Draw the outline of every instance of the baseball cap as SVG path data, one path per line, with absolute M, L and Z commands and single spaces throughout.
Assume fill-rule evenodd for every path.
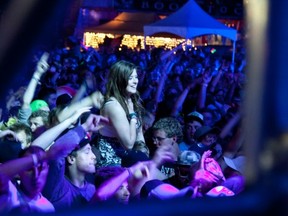
M 200 113 L 196 111 L 192 111 L 194 112 L 190 112 L 187 116 L 186 115 L 185 122 L 197 121 L 201 123 L 202 125 L 204 122 L 204 116 Z
M 184 150 L 186 151 L 181 152 L 181 154 L 180 154 L 176 163 L 176 164 L 181 165 L 185 165 L 190 166 L 195 163 L 200 161 L 201 157 L 202 156 L 198 153 L 194 151 L 188 150 Z
M 165 200 L 174 198 L 187 197 L 192 197 L 194 191 L 192 187 L 190 186 L 184 188 L 179 190 L 179 189 L 170 184 L 169 184 L 157 179 L 152 180 L 148 181 L 142 186 L 140 193 L 140 197 L 143 199 L 154 199 Z
M 220 133 L 220 129 L 216 127 L 213 127 L 213 128 L 209 126 L 203 126 L 199 128 L 198 128 L 194 134 L 194 138 L 199 141 L 200 141 L 201 138 L 207 134 L 214 134 L 218 135 Z
M 43 100 L 39 99 L 35 99 L 37 100 L 34 100 L 30 103 L 30 107 L 32 111 L 33 112 L 34 112 L 42 108 L 43 107 L 47 108 L 46 107 L 49 109 L 49 107 L 47 103 Z
M 223 157 L 226 164 L 231 168 L 243 174 L 244 172 L 245 164 L 245 160 L 246 160 L 245 156 L 241 155 L 237 156 L 233 158 L 230 158 L 225 156 Z
M 76 148 L 73 150 L 76 151 L 80 149 L 89 143 L 90 143 L 91 140 L 89 136 L 87 134 L 80 142 Z

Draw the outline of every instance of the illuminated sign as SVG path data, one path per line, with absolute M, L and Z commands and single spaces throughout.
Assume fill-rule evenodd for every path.
M 114 0 L 114 8 L 119 11 L 144 11 L 155 12 L 161 14 L 168 14 L 176 11 L 184 5 L 188 1 L 186 0 L 141 0 L 143 1 L 135 0 Z M 220 1 L 214 0 L 195 0 L 199 5 L 202 9 L 212 16 L 218 19 L 224 18 L 239 19 L 243 19 L 243 0 L 224 0 Z

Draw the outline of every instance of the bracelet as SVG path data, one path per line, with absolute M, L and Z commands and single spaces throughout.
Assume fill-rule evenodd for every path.
M 130 113 L 129 116 L 130 119 L 137 119 L 138 117 L 138 115 L 134 112 L 132 113 Z
M 37 83 L 41 85 L 40 79 L 38 78 L 33 76 L 32 79 L 34 79 Z
M 37 167 L 38 163 L 38 159 L 36 155 L 37 154 L 31 154 L 34 166 L 35 167 Z

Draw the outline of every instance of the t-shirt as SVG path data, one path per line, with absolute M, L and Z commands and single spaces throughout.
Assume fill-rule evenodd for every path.
M 53 204 L 56 210 L 61 209 L 67 209 L 85 205 L 90 201 L 94 194 L 96 190 L 94 185 L 86 181 L 84 187 L 80 188 L 72 184 L 70 180 L 65 175 L 65 158 L 75 147 L 75 143 L 72 143 L 74 139 L 69 142 L 69 146 L 64 142 L 63 144 L 68 147 L 65 149 L 66 153 L 60 158 L 49 163 L 49 171 L 46 183 L 44 188 L 43 193 Z M 82 139 L 84 136 L 84 130 L 81 134 L 81 126 L 79 126 L 66 133 L 70 136 L 75 135 L 76 131 Z M 54 145 L 62 144 L 56 141 Z
M 56 210 L 61 209 L 70 209 L 76 207 L 82 206 L 88 204 L 95 192 L 95 187 L 93 184 L 86 182 L 84 187 L 80 188 L 72 184 L 68 178 L 64 175 L 65 165 L 65 158 L 51 163 L 50 162 L 49 173 L 45 187 L 43 192 L 46 196 L 53 204 Z
M 190 145 L 186 144 L 184 141 L 180 143 L 179 146 L 180 151 L 182 152 L 189 149 Z
M 23 123 L 29 126 L 30 126 L 28 122 L 28 120 L 32 113 L 32 110 L 30 108 L 26 109 L 20 108 L 18 111 L 18 116 L 17 114 L 18 121 Z

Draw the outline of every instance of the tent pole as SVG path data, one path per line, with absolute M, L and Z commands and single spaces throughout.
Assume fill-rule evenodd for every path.
M 234 63 L 235 59 L 235 54 L 236 44 L 236 40 L 233 41 L 233 46 L 232 59 L 232 64 L 234 65 L 233 69 L 232 73 L 234 73 L 235 68 L 234 67 L 235 67 Z

